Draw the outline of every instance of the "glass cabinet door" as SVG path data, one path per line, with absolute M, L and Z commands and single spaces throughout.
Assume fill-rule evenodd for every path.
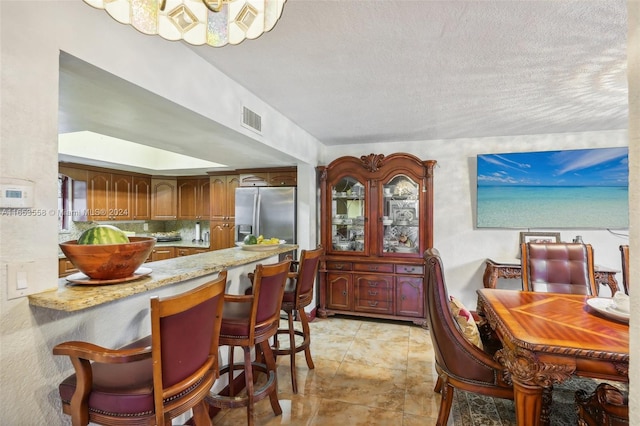
M 417 253 L 419 249 L 419 226 L 420 222 L 419 184 L 406 175 L 396 175 L 382 187 L 382 197 L 383 203 L 382 224 L 383 228 L 382 239 L 383 253 Z
M 331 189 L 332 203 L 331 201 L 332 211 L 331 221 L 332 239 L 332 247 L 333 251 L 337 251 L 364 252 L 366 246 L 365 237 L 366 239 L 365 227 L 366 197 L 364 185 L 355 178 L 347 176 L 339 180 Z

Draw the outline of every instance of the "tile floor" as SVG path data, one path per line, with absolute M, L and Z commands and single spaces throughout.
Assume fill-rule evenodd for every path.
M 283 414 L 275 417 L 267 397 L 256 404 L 255 426 L 278 425 L 345 425 L 423 426 L 435 423 L 441 397 L 433 392 L 436 377 L 433 365 L 433 351 L 428 331 L 411 323 L 372 320 L 338 316 L 325 319 L 315 319 L 311 324 L 311 352 L 316 369 L 308 370 L 303 352 L 297 353 L 296 364 L 298 384 L 298 394 L 293 394 L 291 389 L 289 356 L 278 357 L 278 395 Z M 246 425 L 246 408 L 237 408 L 222 411 L 213 418 L 215 426 Z M 282 340 L 283 347 L 288 345 Z

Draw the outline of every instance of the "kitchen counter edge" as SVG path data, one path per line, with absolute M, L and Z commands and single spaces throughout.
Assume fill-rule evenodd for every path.
M 59 279 L 57 288 L 28 296 L 29 305 L 70 312 L 77 311 L 117 300 L 130 296 L 177 283 L 215 273 L 222 270 L 255 262 L 280 254 L 290 252 L 299 248 L 294 244 L 286 244 L 272 250 L 264 251 L 246 251 L 238 247 L 219 250 L 153 262 L 148 262 L 143 265 L 153 270 L 149 275 L 136 280 L 120 284 L 100 285 L 92 285 L 72 284 L 64 278 Z

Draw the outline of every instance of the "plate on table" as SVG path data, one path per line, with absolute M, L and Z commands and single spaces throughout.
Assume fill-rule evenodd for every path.
M 268 251 L 276 249 L 286 242 L 285 240 L 280 240 L 280 244 L 252 244 L 248 245 L 243 243 L 237 243 L 237 244 L 242 250 L 251 251 Z
M 587 300 L 588 305 L 599 313 L 609 318 L 624 322 L 629 322 L 630 313 L 628 312 L 621 311 L 615 308 L 612 298 L 605 298 L 595 297 Z
M 83 273 L 79 272 L 65 277 L 67 281 L 75 284 L 94 285 L 100 285 L 117 284 L 131 281 L 136 280 L 150 274 L 153 269 L 145 267 L 139 267 L 132 276 L 115 279 L 93 279 L 89 277 Z

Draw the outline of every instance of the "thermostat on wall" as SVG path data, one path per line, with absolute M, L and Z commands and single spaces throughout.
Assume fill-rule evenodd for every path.
M 29 208 L 33 207 L 33 182 L 21 179 L 7 178 L 0 178 L 0 208 Z

